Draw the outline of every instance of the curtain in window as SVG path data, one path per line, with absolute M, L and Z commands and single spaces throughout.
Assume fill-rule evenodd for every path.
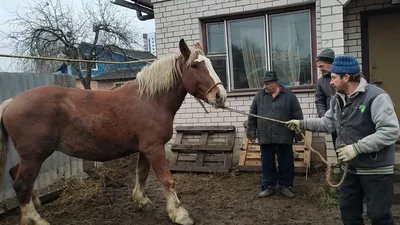
M 298 29 L 298 17 L 295 15 L 288 14 L 290 15 L 283 15 L 275 16 L 271 17 L 271 33 L 272 35 L 271 40 L 273 64 L 274 68 L 277 72 L 282 82 L 286 82 L 290 85 L 299 85 L 301 70 L 301 64 L 300 47 L 301 45 L 300 32 Z
M 253 88 L 258 88 L 262 87 L 262 79 L 264 75 L 266 67 L 265 44 L 265 17 L 256 17 L 256 18 L 236 20 L 228 22 L 229 39 L 230 43 L 231 68 L 234 84 L 234 89 Z
M 262 77 L 264 76 L 265 70 L 265 61 L 259 51 L 263 49 L 257 48 L 250 37 L 251 33 L 242 33 L 241 43 L 243 51 L 243 57 L 245 70 L 249 88 L 258 88 L 263 85 L 262 84 Z

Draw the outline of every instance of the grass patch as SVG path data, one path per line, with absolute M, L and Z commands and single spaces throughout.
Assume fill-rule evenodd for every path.
M 311 191 L 311 195 L 310 197 L 315 200 L 318 206 L 327 209 L 333 208 L 337 208 L 338 207 L 339 199 L 339 193 L 335 190 L 337 189 L 330 186 L 326 183 L 325 178 L 323 175 L 317 183 L 318 184 L 314 186 L 314 190 Z M 336 185 L 340 180 L 339 176 L 335 174 L 334 177 L 333 181 Z
M 333 188 L 327 185 L 326 185 L 322 187 L 321 186 L 321 190 L 317 197 L 318 201 L 317 201 L 319 206 L 326 208 L 333 208 L 338 206 L 339 199 L 339 195 L 335 188 Z

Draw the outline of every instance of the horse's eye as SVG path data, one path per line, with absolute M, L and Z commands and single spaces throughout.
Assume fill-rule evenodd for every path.
M 192 64 L 191 66 L 192 68 L 197 69 L 198 68 L 196 64 Z

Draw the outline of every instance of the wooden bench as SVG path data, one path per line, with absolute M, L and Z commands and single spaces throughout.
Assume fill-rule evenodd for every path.
M 238 166 L 238 171 L 262 171 L 261 164 L 260 150 L 260 146 L 257 140 L 252 144 L 245 135 L 242 140 L 241 149 L 242 150 Z M 295 168 L 300 169 L 308 175 L 308 171 L 310 167 L 311 159 L 311 151 L 308 146 L 304 141 L 301 142 L 293 143 L 293 147 L 294 163 Z M 308 131 L 305 131 L 305 136 L 308 142 L 312 144 L 312 132 Z M 278 166 L 277 158 L 276 160 L 276 165 Z
M 188 172 L 220 172 L 225 173 L 229 172 L 232 166 L 232 154 L 234 145 L 235 131 L 235 126 L 179 126 L 175 128 L 176 132 L 175 144 L 171 145 L 172 156 L 169 165 L 171 171 Z

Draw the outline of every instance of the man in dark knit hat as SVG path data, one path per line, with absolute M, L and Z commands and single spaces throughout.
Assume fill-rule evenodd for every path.
M 331 66 L 334 60 L 335 56 L 335 52 L 329 48 L 325 48 L 327 49 L 322 50 L 320 54 L 317 56 L 316 63 L 317 66 L 321 72 L 322 76 L 318 79 L 317 83 L 316 88 L 315 102 L 317 110 L 317 117 L 322 118 L 329 109 L 331 97 L 335 94 L 335 89 L 330 85 L 331 79 Z M 334 149 L 336 152 L 336 146 L 335 142 L 338 134 L 334 130 L 331 134 Z M 339 175 L 342 176 L 344 171 L 340 169 Z M 335 189 L 338 191 L 340 188 Z
M 335 55 L 334 51 L 328 48 L 321 51 L 321 52 L 317 57 L 316 62 L 317 66 L 322 73 L 322 77 L 319 78 L 317 82 L 315 102 L 317 109 L 317 113 L 319 118 L 323 117 L 326 112 L 329 108 L 331 96 L 335 94 L 334 88 L 330 85 L 331 77 L 331 65 L 334 61 Z
M 316 87 L 316 91 L 315 102 L 317 110 L 317 114 L 319 118 L 322 118 L 329 109 L 330 102 L 331 98 L 335 93 L 334 88 L 330 85 L 331 77 L 331 66 L 335 57 L 335 53 L 332 49 L 328 48 L 321 51 L 321 53 L 317 56 L 316 63 L 317 66 L 323 75 L 318 79 Z M 335 141 L 337 136 L 336 132 L 332 132 L 332 139 L 335 151 L 336 150 Z
M 338 135 L 336 142 L 338 159 L 348 163 L 348 173 L 340 189 L 339 198 L 341 217 L 344 225 L 363 224 L 363 198 L 366 197 L 368 206 L 368 214 L 372 225 L 395 225 L 391 210 L 394 191 L 393 183 L 394 163 L 396 147 L 396 142 L 399 136 L 399 124 L 391 98 L 385 91 L 378 87 L 370 84 L 361 76 L 359 62 L 352 56 L 336 56 L 331 68 L 331 84 L 336 89 L 336 93 L 332 98 L 330 108 L 322 118 L 312 118 L 301 120 L 291 120 L 286 124 L 291 130 L 297 127 L 301 129 L 320 132 L 331 132 L 336 130 Z
M 296 133 L 286 128 L 285 124 L 282 124 L 249 116 L 246 134 L 249 140 L 254 142 L 257 136 L 260 147 L 262 168 L 261 191 L 258 196 L 261 198 L 273 195 L 275 193 L 276 187 L 279 184 L 280 193 L 289 198 L 295 197 L 291 190 L 294 179 L 293 142 Z M 265 117 L 286 121 L 293 119 L 303 119 L 303 114 L 298 100 L 295 94 L 291 90 L 280 85 L 275 71 L 267 71 L 264 78 L 264 89 L 259 91 L 254 98 L 250 108 L 250 113 Z M 277 154 L 278 159 L 279 173 L 276 169 L 275 158 Z

